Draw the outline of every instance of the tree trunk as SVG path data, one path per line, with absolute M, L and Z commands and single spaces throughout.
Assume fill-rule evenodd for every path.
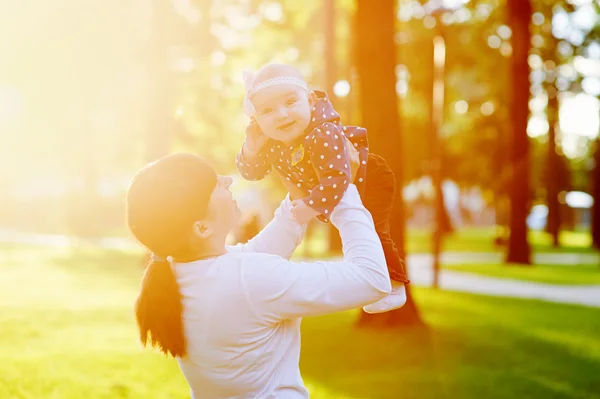
M 558 151 L 560 146 L 559 141 L 556 136 L 556 130 L 558 127 L 559 107 L 558 100 L 558 91 L 556 85 L 556 79 L 558 75 L 559 56 L 557 48 L 560 41 L 552 35 L 548 35 L 549 45 L 542 50 L 542 58 L 548 62 L 553 67 L 547 71 L 545 84 L 545 89 L 548 97 L 547 116 L 549 126 L 545 178 L 548 212 L 546 231 L 552 236 L 553 246 L 558 248 L 559 244 L 559 235 L 561 224 L 561 212 L 558 200 L 558 195 L 563 182 L 559 177 L 563 177 Z M 543 8 L 544 12 L 544 16 L 548 21 L 552 21 L 553 9 L 547 5 Z
M 549 125 L 546 167 L 546 176 L 547 198 L 548 214 L 546 231 L 552 235 L 554 248 L 559 246 L 560 218 L 560 209 L 558 200 L 559 188 L 559 156 L 557 152 L 556 135 L 556 128 L 558 121 L 558 103 L 557 92 L 554 87 L 549 87 L 547 91 L 548 95 L 548 99 L 547 116 Z
M 369 132 L 370 151 L 385 158 L 395 174 L 396 182 L 396 193 L 391 222 L 392 237 L 402 258 L 405 259 L 404 241 L 405 237 L 405 216 L 402 192 L 403 183 L 402 164 L 402 147 L 400 130 L 398 100 L 395 88 L 396 83 L 395 68 L 396 64 L 395 21 L 395 0 L 381 0 L 375 1 L 357 0 L 356 25 L 356 62 L 360 85 L 360 107 L 362 124 Z M 383 327 L 417 325 L 424 325 L 412 297 L 409 284 L 407 288 L 408 300 L 406 305 L 399 309 L 381 314 L 373 315 L 363 313 L 358 322 L 359 326 Z
M 431 152 L 431 163 L 432 167 L 431 174 L 432 183 L 434 190 L 434 229 L 432 237 L 433 261 L 433 288 L 439 288 L 440 258 L 443 237 L 449 225 L 449 217 L 445 207 L 442 186 L 442 157 L 440 132 L 443 122 L 443 115 L 445 100 L 445 71 L 446 47 L 444 38 L 440 29 L 433 39 L 433 59 L 431 115 L 430 140 Z
M 323 29 L 325 41 L 325 74 L 324 78 L 326 90 L 329 98 L 337 110 L 336 98 L 333 93 L 333 89 L 336 77 L 335 38 L 335 0 L 324 0 L 323 19 Z M 328 249 L 331 254 L 337 254 L 342 252 L 342 242 L 338 231 L 333 224 L 327 224 L 328 240 Z
M 530 253 L 530 248 L 527 238 L 527 229 L 526 220 L 529 207 L 530 175 L 529 140 L 527 134 L 528 112 L 528 103 L 530 92 L 528 59 L 531 37 L 529 25 L 531 20 L 532 10 L 530 0 L 508 0 L 508 8 L 509 24 L 513 32 L 513 50 L 511 71 L 512 75 L 510 106 L 512 121 L 512 138 L 510 158 L 512 171 L 512 176 L 509 194 L 511 207 L 510 212 L 510 234 L 506 259 L 507 263 L 531 264 Z
M 591 173 L 591 190 L 594 201 L 593 207 L 591 211 L 591 225 L 592 243 L 593 247 L 600 249 L 600 138 L 596 139 L 594 157 L 595 165 Z

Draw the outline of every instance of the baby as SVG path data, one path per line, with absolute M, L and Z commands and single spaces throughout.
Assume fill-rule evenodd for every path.
M 280 64 L 268 64 L 255 74 L 245 73 L 246 95 L 244 101 L 244 111 L 251 119 L 246 131 L 246 139 L 237 158 L 237 167 L 246 180 L 261 180 L 274 168 L 283 178 L 311 194 L 301 200 L 294 201 L 293 214 L 298 221 L 306 222 L 316 216 L 325 223 L 350 183 L 354 183 L 360 192 L 364 205 L 370 212 L 383 247 L 392 284 L 392 293 L 376 303 L 363 307 L 367 313 L 379 313 L 402 307 L 406 301 L 405 285 L 408 281 L 402 262 L 390 234 L 390 218 L 395 188 L 394 174 L 382 157 L 369 153 L 367 135 L 365 128 L 341 125 L 339 116 L 323 91 L 310 90 L 299 70 L 291 66 Z M 357 151 L 361 162 L 355 180 L 351 182 L 351 168 L 348 151 Z

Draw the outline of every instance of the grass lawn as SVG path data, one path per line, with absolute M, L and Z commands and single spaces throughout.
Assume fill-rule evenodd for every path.
M 458 230 L 444 239 L 443 246 L 443 251 L 462 252 L 490 252 L 505 251 L 505 246 L 495 245 L 494 241 L 496 237 L 496 229 L 492 228 L 465 228 Z M 595 251 L 591 247 L 591 237 L 588 231 L 562 231 L 559 236 L 561 245 L 558 249 L 552 246 L 552 239 L 550 235 L 542 231 L 529 231 L 528 240 L 534 251 L 539 252 L 591 252 Z M 406 248 L 408 253 L 414 253 L 431 252 L 432 244 L 431 232 L 425 230 L 409 229 L 407 232 Z
M 454 252 L 505 252 L 505 246 L 495 244 L 496 228 L 474 228 L 470 227 L 458 230 L 444 239 L 443 244 L 443 251 Z M 551 236 L 543 231 L 530 231 L 528 236 L 530 244 L 534 252 L 589 253 L 596 251 L 591 246 L 591 237 L 588 231 L 562 231 L 560 235 L 561 247 L 553 248 Z M 431 231 L 422 229 L 407 229 L 406 242 L 406 253 L 428 253 L 432 252 Z M 327 256 L 327 233 L 323 226 L 318 226 L 314 233 L 304 240 L 299 249 L 301 253 L 307 249 L 315 256 Z
M 303 325 L 302 372 L 313 398 L 395 398 L 490 398 L 600 398 L 600 309 L 521 300 L 451 293 L 415 287 L 414 294 L 423 316 L 431 327 L 429 331 L 415 330 L 392 332 L 358 331 L 352 328 L 357 312 L 305 319 Z M 175 363 L 151 350 L 142 350 L 137 340 L 132 309 L 141 271 L 138 256 L 89 250 L 66 250 L 0 245 L 0 398 L 62 399 L 99 398 L 189 398 L 188 388 Z
M 444 265 L 443 269 L 479 274 L 493 277 L 522 280 L 538 282 L 542 283 L 568 285 L 581 285 L 600 284 L 600 265 L 551 265 L 537 264 L 531 267 L 524 267 L 515 265 L 497 264 L 461 264 L 457 265 Z

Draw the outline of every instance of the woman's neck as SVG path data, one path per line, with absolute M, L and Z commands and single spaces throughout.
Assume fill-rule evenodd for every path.
M 227 251 L 224 244 L 219 245 L 215 245 L 206 243 L 210 245 L 204 245 L 200 247 L 190 250 L 185 256 L 180 257 L 175 257 L 174 261 L 185 263 L 214 258 L 224 255 Z

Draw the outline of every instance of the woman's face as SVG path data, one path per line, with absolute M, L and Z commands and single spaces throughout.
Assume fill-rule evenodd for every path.
M 229 189 L 232 183 L 232 178 L 219 175 L 217 178 L 217 184 L 212 193 L 209 204 L 209 212 L 208 219 L 212 225 L 211 227 L 214 233 L 225 236 L 237 225 L 241 215 L 237 202 L 233 197 Z

